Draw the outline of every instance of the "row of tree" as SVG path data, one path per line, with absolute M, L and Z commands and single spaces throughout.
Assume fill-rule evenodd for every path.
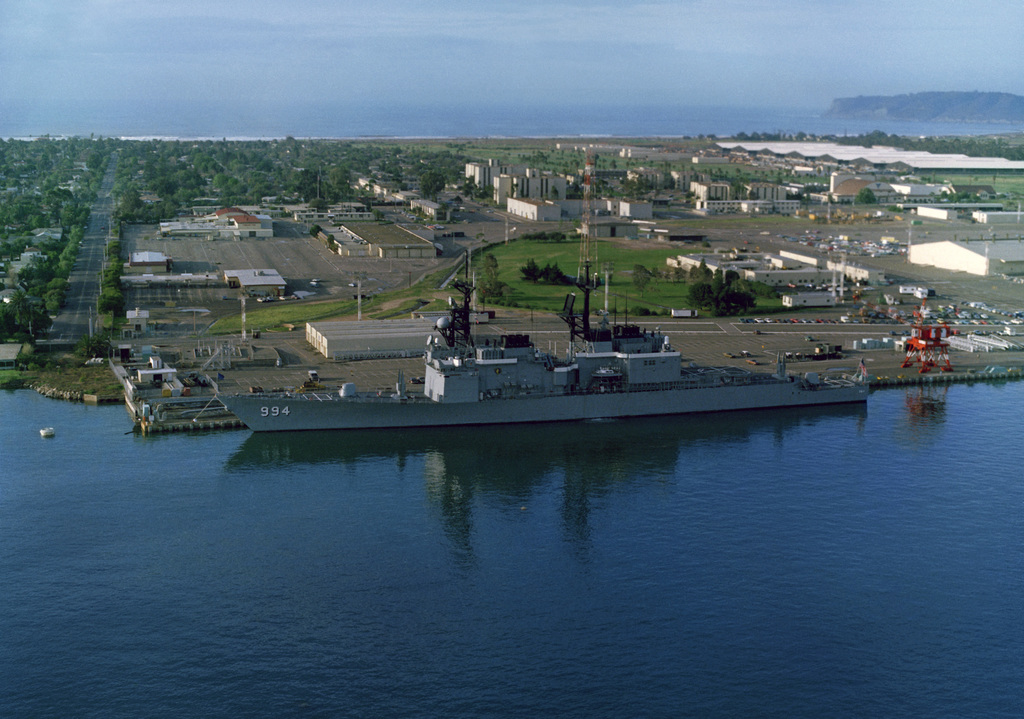
M 542 269 L 532 257 L 520 268 L 520 272 L 524 279 L 535 284 L 540 283 L 556 285 L 566 285 L 572 283 L 572 279 L 563 272 L 559 267 L 557 262 L 553 264 L 547 263 Z
M 125 300 L 121 285 L 121 279 L 123 272 L 123 264 L 120 257 L 120 242 L 114 241 L 107 246 L 107 254 L 108 262 L 102 276 L 98 304 L 98 311 L 102 313 L 110 313 L 115 316 L 122 316 L 125 311 Z

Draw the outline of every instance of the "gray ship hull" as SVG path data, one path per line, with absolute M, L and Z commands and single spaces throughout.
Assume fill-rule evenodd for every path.
M 644 391 L 620 391 L 528 396 L 511 399 L 487 399 L 475 402 L 435 402 L 417 394 L 402 398 L 373 396 L 341 397 L 335 393 L 292 393 L 224 395 L 220 397 L 225 406 L 253 431 L 264 432 L 339 429 L 398 428 L 572 421 L 838 404 L 866 402 L 869 387 L 853 382 L 807 383 L 795 378 L 771 380 L 734 386 L 725 385 Z

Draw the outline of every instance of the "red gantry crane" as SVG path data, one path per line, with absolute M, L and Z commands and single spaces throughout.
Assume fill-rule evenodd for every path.
M 949 345 L 947 338 L 953 335 L 955 331 L 943 322 L 939 324 L 926 324 L 927 315 L 924 299 L 920 308 L 914 312 L 915 321 L 912 325 L 911 337 L 906 340 L 906 357 L 901 367 L 906 368 L 919 364 L 921 368 L 917 371 L 922 374 L 929 372 L 933 367 L 938 367 L 940 371 L 947 372 L 954 371 L 949 360 L 948 349 Z

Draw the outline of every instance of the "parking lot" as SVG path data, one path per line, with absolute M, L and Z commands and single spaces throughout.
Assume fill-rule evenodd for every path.
M 287 221 L 274 221 L 274 237 L 239 241 L 227 239 L 161 238 L 155 225 L 131 225 L 126 228 L 123 249 L 124 254 L 139 251 L 159 251 L 172 258 L 174 274 L 217 274 L 220 279 L 206 287 L 198 281 L 165 285 L 155 281 L 147 287 L 131 288 L 126 294 L 126 307 L 149 310 L 161 334 L 192 334 L 193 313 L 180 313 L 181 308 L 202 308 L 210 312 L 197 315 L 200 331 L 222 316 L 240 313 L 240 291 L 228 288 L 221 275 L 225 269 L 276 269 L 287 282 L 287 293 L 305 300 L 352 297 L 356 294 L 355 285 L 361 279 L 364 294 L 373 294 L 414 282 L 450 260 L 408 259 L 350 258 L 331 253 L 323 243 L 310 236 L 303 225 Z

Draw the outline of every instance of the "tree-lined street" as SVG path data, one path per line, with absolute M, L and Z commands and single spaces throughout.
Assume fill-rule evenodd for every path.
M 112 191 L 118 154 L 114 153 L 111 157 L 95 201 L 92 206 L 90 216 L 83 239 L 80 245 L 77 262 L 68 279 L 69 285 L 65 303 L 54 320 L 45 344 L 63 346 L 75 343 L 89 334 L 91 318 L 94 322 L 96 318 L 95 310 L 100 288 L 100 276 L 103 269 L 106 244 L 112 232 L 111 219 L 113 208 Z

